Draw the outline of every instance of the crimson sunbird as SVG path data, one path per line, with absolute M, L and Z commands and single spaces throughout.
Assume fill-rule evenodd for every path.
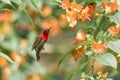
M 43 48 L 44 46 L 44 45 L 48 39 L 49 34 L 51 27 L 50 28 L 45 30 L 37 36 L 33 44 L 32 49 L 32 50 L 35 49 L 36 54 L 36 58 L 38 62 L 40 59 L 40 51 L 45 48 Z

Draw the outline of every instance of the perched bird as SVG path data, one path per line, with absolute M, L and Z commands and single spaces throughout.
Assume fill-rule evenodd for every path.
M 35 49 L 37 61 L 41 60 L 40 59 L 40 51 L 45 48 L 43 48 L 44 46 L 44 45 L 48 39 L 49 34 L 51 27 L 50 28 L 45 30 L 37 36 L 32 47 L 32 50 Z

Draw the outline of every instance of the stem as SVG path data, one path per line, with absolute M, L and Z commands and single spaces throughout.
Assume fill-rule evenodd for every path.
M 94 72 L 94 66 L 95 60 L 93 58 L 92 65 L 92 76 Z
M 98 55 L 95 53 L 94 52 L 95 55 L 93 55 L 95 56 L 91 58 L 92 60 L 92 65 L 91 65 L 89 70 L 89 74 L 92 75 L 94 74 L 94 65 L 95 61 L 94 57 L 95 57 Z
M 22 10 L 24 11 L 31 23 L 32 23 L 33 27 L 35 26 L 29 14 L 26 9 Z

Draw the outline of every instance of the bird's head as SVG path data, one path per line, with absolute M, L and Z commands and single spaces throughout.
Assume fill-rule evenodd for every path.
M 49 34 L 51 27 L 49 28 L 45 30 L 44 30 L 43 34 L 46 36 Z

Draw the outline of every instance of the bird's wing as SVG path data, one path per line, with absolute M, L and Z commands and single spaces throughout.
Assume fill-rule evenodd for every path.
M 37 54 L 39 50 L 39 52 L 43 49 L 44 43 L 42 39 L 40 42 L 40 43 L 37 44 L 34 49 L 35 49 L 35 50 Z
M 32 47 L 32 50 L 35 49 L 37 61 L 41 60 L 40 59 L 40 51 L 42 50 L 45 43 L 42 38 L 36 38 L 36 39 Z
M 40 45 L 40 43 L 42 40 L 42 38 L 36 38 L 35 42 L 33 43 L 32 50 L 36 48 L 39 43 Z

